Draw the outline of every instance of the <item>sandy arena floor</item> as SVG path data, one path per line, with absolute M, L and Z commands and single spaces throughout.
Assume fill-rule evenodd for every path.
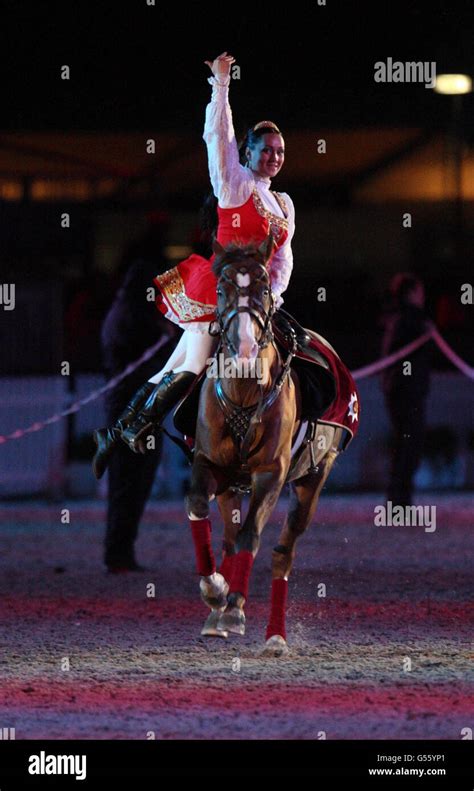
M 104 503 L 71 502 L 55 506 L 32 502 L 1 504 L 0 720 L 3 727 L 15 727 L 16 739 L 146 739 L 150 730 L 160 739 L 318 739 L 325 733 L 328 739 L 460 739 L 462 728 L 473 727 L 473 549 L 474 497 L 422 497 L 419 501 L 437 505 L 437 530 L 431 534 L 422 527 L 374 527 L 372 510 L 381 497 L 331 496 L 323 497 L 317 519 L 300 543 L 295 570 L 290 580 L 288 621 L 289 658 L 259 659 L 267 617 L 270 582 L 270 554 L 285 513 L 285 502 L 280 503 L 266 531 L 251 583 L 245 638 L 201 639 L 199 630 L 208 612 L 199 598 L 192 547 L 182 504 L 150 503 L 141 530 L 136 556 L 150 568 L 141 574 L 105 575 L 102 564 Z M 219 549 L 221 532 L 219 519 L 213 507 L 215 548 Z M 70 507 L 71 524 L 60 523 L 60 508 Z M 149 583 L 156 585 L 155 598 L 146 597 Z M 317 595 L 320 582 L 326 585 L 326 598 Z

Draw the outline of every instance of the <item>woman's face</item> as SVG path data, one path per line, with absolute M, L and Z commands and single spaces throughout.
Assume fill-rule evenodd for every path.
M 249 167 L 259 175 L 272 178 L 277 175 L 283 165 L 285 156 L 284 141 L 281 135 L 276 133 L 267 133 L 262 136 L 253 149 L 247 147 L 246 153 L 249 163 Z

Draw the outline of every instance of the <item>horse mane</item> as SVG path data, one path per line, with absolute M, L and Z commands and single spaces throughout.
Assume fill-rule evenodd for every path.
M 264 264 L 264 259 L 257 246 L 251 243 L 243 245 L 236 243 L 231 243 L 225 247 L 225 253 L 215 258 L 212 266 L 212 270 L 215 276 L 219 279 L 223 268 L 229 264 L 241 264 L 249 269 L 249 274 L 252 274 L 252 270 L 256 269 Z

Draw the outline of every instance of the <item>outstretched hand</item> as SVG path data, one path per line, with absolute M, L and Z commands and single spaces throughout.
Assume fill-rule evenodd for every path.
M 227 54 L 227 52 L 223 52 L 222 54 L 216 57 L 214 61 L 204 61 L 205 64 L 209 66 L 213 74 L 216 78 L 223 77 L 227 77 L 230 73 L 231 64 L 235 62 L 235 58 L 232 56 Z

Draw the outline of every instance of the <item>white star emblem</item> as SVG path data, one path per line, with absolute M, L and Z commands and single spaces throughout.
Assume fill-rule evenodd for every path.
M 351 394 L 350 401 L 348 405 L 348 415 L 352 420 L 352 424 L 356 420 L 358 420 L 358 413 L 359 409 L 357 396 L 355 392 Z

